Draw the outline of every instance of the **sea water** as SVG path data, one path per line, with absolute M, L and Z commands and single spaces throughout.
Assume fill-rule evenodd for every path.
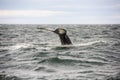
M 115 24 L 113 25 L 78 25 L 74 24 L 74 25 L 70 24 L 62 25 L 46 25 L 48 24 L 40 25 L 26 25 L 20 24 L 16 25 L 6 24 L 1 24 L 0 27 L 0 80 L 104 80 L 109 76 L 113 76 L 119 73 L 120 73 L 120 25 Z M 67 30 L 67 33 L 71 40 L 73 44 L 74 45 L 70 45 L 62 46 L 58 35 L 49 31 L 47 31 L 39 29 L 40 28 L 46 28 L 51 30 L 55 30 L 57 28 L 63 28 Z

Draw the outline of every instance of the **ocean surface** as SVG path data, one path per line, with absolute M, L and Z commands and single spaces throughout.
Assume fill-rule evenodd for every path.
M 119 24 L 109 25 L 71 25 L 73 24 L 65 25 L 29 25 L 21 24 L 17 25 L 5 24 L 0 24 L 0 80 L 107 80 L 108 77 L 115 77 L 115 76 L 120 73 L 120 26 Z M 67 33 L 71 40 L 73 44 L 74 45 L 66 46 L 62 46 L 59 39 L 58 35 L 53 33 L 52 32 L 39 29 L 40 28 L 45 28 L 49 29 L 54 30 L 57 28 L 63 28 L 67 30 Z M 120 78 L 118 79 L 108 79 L 111 80 L 120 80 Z

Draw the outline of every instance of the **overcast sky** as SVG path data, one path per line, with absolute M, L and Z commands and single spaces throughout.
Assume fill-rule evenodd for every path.
M 120 0 L 0 0 L 0 24 L 8 23 L 9 24 L 116 24 L 114 23 L 120 24 Z

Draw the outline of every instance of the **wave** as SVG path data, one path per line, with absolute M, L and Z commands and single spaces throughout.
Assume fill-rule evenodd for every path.
M 73 47 L 86 46 L 92 45 L 98 43 L 102 43 L 100 42 L 105 43 L 107 42 L 104 40 L 94 40 L 96 41 L 83 42 L 77 44 L 69 45 L 49 45 L 47 46 L 54 47 Z
M 29 49 L 28 50 L 33 48 L 34 49 L 41 49 L 39 50 L 44 49 L 42 50 L 46 49 L 50 50 L 48 49 L 51 49 L 45 46 L 46 44 L 45 45 L 43 44 L 38 44 L 36 45 L 35 43 L 35 45 L 31 43 L 19 43 L 17 44 L 16 44 L 12 46 L 4 47 L 3 49 L 15 50 L 22 49 L 27 49 L 25 50 Z M 40 46 L 43 45 L 44 45 L 44 46 Z
M 76 64 L 79 65 L 77 64 L 81 65 L 82 63 L 82 65 L 86 64 L 84 65 L 88 64 L 91 65 L 89 64 L 94 65 L 103 65 L 107 63 L 103 61 L 100 61 L 96 60 L 98 61 L 94 60 L 86 60 L 78 59 L 74 59 L 72 58 L 68 59 L 68 57 L 66 58 L 52 57 L 54 58 L 49 58 L 41 60 L 39 63 L 39 64 L 44 63 L 54 64 L 63 65 L 71 65 L 72 66 Z
M 92 45 L 98 43 L 106 43 L 106 41 L 104 40 L 94 40 L 96 41 L 92 41 L 84 43 L 82 43 L 75 46 L 87 46 Z
M 12 50 L 12 51 L 21 49 L 28 50 L 32 49 L 43 50 L 52 50 L 50 49 L 54 50 L 58 50 L 61 49 L 59 50 L 64 49 L 69 49 L 77 47 L 82 47 L 89 46 L 100 43 L 101 45 L 101 43 L 106 44 L 106 41 L 104 40 L 94 40 L 96 41 L 82 42 L 78 44 L 69 45 L 65 45 L 56 44 L 48 43 L 50 44 L 46 43 L 35 44 L 33 43 L 20 43 L 10 46 L 2 48 L 5 49 Z
M 120 72 L 118 73 L 117 74 L 105 77 L 103 80 L 120 80 Z
M 18 44 L 11 46 L 8 47 L 9 50 L 15 50 L 23 48 L 26 48 L 31 46 L 31 44 L 22 43 L 18 43 Z

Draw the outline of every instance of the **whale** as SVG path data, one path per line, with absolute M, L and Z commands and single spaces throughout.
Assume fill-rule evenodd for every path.
M 50 30 L 45 28 L 38 28 L 41 29 L 45 30 L 50 31 L 58 35 L 60 39 L 61 43 L 61 45 L 72 45 L 72 43 L 68 35 L 67 34 L 67 30 L 66 30 L 62 28 L 58 28 L 54 30 Z

